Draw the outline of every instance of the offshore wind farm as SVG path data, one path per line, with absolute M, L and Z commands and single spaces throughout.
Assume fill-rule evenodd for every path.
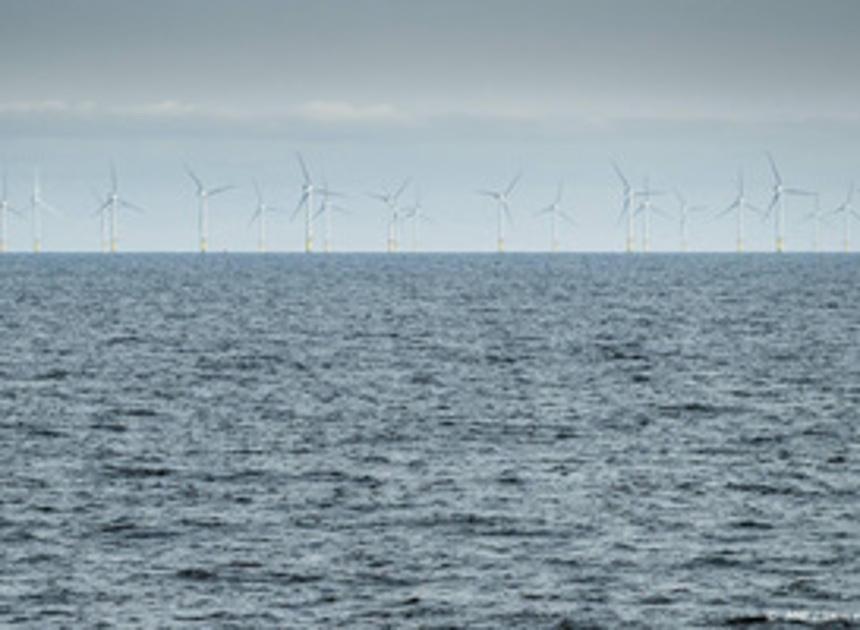
M 822 211 L 820 207 L 821 192 L 785 186 L 773 156 L 768 152 L 762 152 L 773 178 L 769 200 L 763 197 L 757 206 L 747 199 L 743 168 L 738 170 L 735 200 L 722 211 L 708 213 L 706 204 L 689 205 L 674 182 L 671 187 L 678 206 L 674 212 L 654 202 L 655 198 L 664 199 L 668 191 L 653 189 L 647 174 L 639 191 L 634 189 L 614 159 L 606 161 L 621 181 L 622 187 L 618 194 L 620 210 L 614 231 L 618 247 L 604 251 L 651 252 L 653 216 L 660 218 L 666 243 L 671 243 L 672 223 L 677 226 L 679 237 L 676 246 L 665 245 L 663 251 L 681 253 L 690 252 L 690 230 L 711 231 L 712 223 L 730 214 L 735 214 L 736 232 L 734 242 L 736 253 L 744 253 L 745 231 L 767 231 L 767 220 L 773 220 L 774 244 L 771 251 L 782 254 L 786 249 L 786 224 L 788 216 L 805 218 L 803 231 L 795 236 L 794 251 L 852 251 L 850 236 L 852 224 L 860 219 L 860 213 L 853 207 L 854 180 L 848 185 L 847 197 L 831 211 Z M 327 183 L 316 184 L 302 155 L 296 153 L 302 179 L 299 184 L 285 172 L 277 188 L 284 191 L 279 202 L 284 208 L 289 204 L 286 195 L 291 187 L 298 190 L 299 197 L 290 219 L 291 223 L 302 216 L 303 252 L 314 253 L 318 233 L 323 233 L 321 253 L 332 253 L 332 213 L 349 214 L 344 207 L 333 200 L 348 197 L 348 193 L 330 190 Z M 429 222 L 419 198 L 411 205 L 405 205 L 401 198 L 413 182 L 407 176 L 395 190 L 367 193 L 366 197 L 382 202 L 388 214 L 384 235 L 377 239 L 387 253 L 417 251 L 415 236 L 411 250 L 402 246 L 407 222 L 411 221 L 413 236 L 420 222 Z M 561 206 L 564 184 L 564 179 L 558 183 L 554 202 L 531 213 L 549 216 L 550 238 L 546 252 L 587 251 L 588 227 L 584 218 L 577 224 Z M 116 167 L 110 164 L 110 187 L 94 214 L 99 218 L 100 252 L 118 253 L 118 216 L 121 209 L 144 213 L 143 208 L 119 196 Z M 233 203 L 224 200 L 222 214 L 236 213 L 237 197 L 243 188 L 233 185 L 223 185 L 207 188 L 191 168 L 185 165 L 185 170 L 195 187 L 198 251 L 205 254 L 209 249 L 209 199 L 229 191 L 236 191 Z M 504 253 L 516 240 L 511 198 L 522 176 L 521 171 L 499 190 L 478 189 L 477 194 L 494 201 L 497 253 Z M 251 178 L 252 185 L 246 188 L 244 197 L 253 194 L 257 204 L 248 227 L 255 225 L 258 233 L 255 250 L 260 253 L 269 252 L 268 219 L 279 208 L 263 202 L 258 180 Z M 32 253 L 43 252 L 43 211 L 53 209 L 41 199 L 38 178 L 30 202 Z M 9 234 L 6 218 L 14 206 L 9 198 L 7 170 L 2 205 L 3 243 L 8 242 Z M 425 227 L 442 233 L 460 230 L 457 217 L 449 217 L 447 224 L 435 223 Z M 281 230 L 281 251 L 287 250 L 286 244 L 295 241 L 300 232 L 290 225 Z M 373 224 L 372 210 L 365 202 L 363 207 L 352 201 L 363 212 L 352 220 Z M 731 248 L 730 239 L 720 242 L 710 241 L 703 251 L 723 251 Z M 85 215 L 61 217 L 53 210 L 51 219 L 55 225 L 64 221 L 80 223 Z M 815 198 L 818 209 L 811 215 L 796 197 Z M 616 208 L 609 205 L 590 211 L 591 218 L 612 215 Z M 239 251 L 225 238 L 220 244 L 222 251 Z M 342 251 L 362 251 L 343 239 Z M 469 211 L 475 214 L 482 212 L 478 204 L 470 204 Z M 828 239 L 822 240 L 822 223 L 826 226 Z M 436 251 L 452 251 L 443 242 Z M 568 238 L 560 239 L 559 230 L 565 228 Z M 711 199 L 710 207 L 717 207 L 721 199 Z M 541 219 L 533 215 L 530 222 L 537 223 Z M 462 251 L 482 251 L 476 246 Z M 352 192 L 353 197 L 359 200 L 363 196 Z
M 0 37 L 0 627 L 331 628 L 860 628 L 860 246 L 858 81 L 860 4 L 849 0 L 614 0 L 590 1 L 214 0 L 3 0 Z

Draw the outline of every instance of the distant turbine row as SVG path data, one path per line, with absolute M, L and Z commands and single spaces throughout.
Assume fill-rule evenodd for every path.
M 773 177 L 772 196 L 764 211 L 754 205 L 746 198 L 743 172 L 739 170 L 737 177 L 737 195 L 729 206 L 717 214 L 715 218 L 720 218 L 734 212 L 736 220 L 736 250 L 740 253 L 745 250 L 744 231 L 746 213 L 751 211 L 765 219 L 774 216 L 775 251 L 781 253 L 785 248 L 785 196 L 814 197 L 815 208 L 806 218 L 814 221 L 814 249 L 818 251 L 820 240 L 820 222 L 827 215 L 820 208 L 819 193 L 798 188 L 786 186 L 774 159 L 770 153 L 765 153 Z M 636 249 L 635 226 L 635 216 L 642 214 L 643 234 L 642 251 L 649 252 L 650 226 L 651 211 L 657 210 L 652 203 L 652 197 L 662 195 L 663 191 L 650 190 L 647 177 L 642 191 L 635 191 L 618 165 L 614 161 L 612 165 L 622 185 L 622 209 L 619 219 L 626 219 L 627 225 L 626 252 L 632 252 Z M 853 180 L 849 184 L 846 199 L 832 214 L 841 214 L 843 219 L 843 247 L 846 252 L 850 249 L 850 222 L 852 218 L 860 219 L 852 204 L 855 187 Z M 683 196 L 675 191 L 680 207 L 681 231 L 681 250 L 687 251 L 687 224 L 688 212 L 705 210 L 705 206 L 689 206 Z
M 819 249 L 821 221 L 828 216 L 840 216 L 842 220 L 843 249 L 849 251 L 851 221 L 860 217 L 854 206 L 855 184 L 850 182 L 844 202 L 829 213 L 821 210 L 819 193 L 786 185 L 772 155 L 765 153 L 773 179 L 770 201 L 764 210 L 751 203 L 746 196 L 743 170 L 737 171 L 736 196 L 730 204 L 711 218 L 719 219 L 734 212 L 736 228 L 736 251 L 745 251 L 745 217 L 751 212 L 765 219 L 774 218 L 775 251 L 783 253 L 785 246 L 785 196 L 813 197 L 814 209 L 805 218 L 814 222 L 814 250 Z M 666 191 L 652 189 L 647 175 L 640 190 L 635 189 L 617 163 L 612 160 L 611 165 L 621 183 L 622 202 L 618 221 L 626 222 L 625 251 L 650 252 L 652 215 L 671 216 L 654 202 L 655 198 L 665 195 Z M 303 179 L 300 197 L 291 216 L 291 221 L 304 214 L 304 251 L 309 254 L 315 250 L 315 224 L 319 219 L 324 223 L 323 252 L 332 251 L 332 212 L 347 213 L 333 200 L 344 195 L 331 189 L 324 177 L 321 184 L 315 183 L 301 154 L 296 154 Z M 401 205 L 400 198 L 411 183 L 407 177 L 397 189 L 367 193 L 383 204 L 389 214 L 387 225 L 387 252 L 400 252 L 404 223 L 411 219 L 413 251 L 417 249 L 419 224 L 430 220 L 424 213 L 419 192 L 415 189 L 415 203 L 410 206 Z M 120 194 L 117 171 L 111 163 L 109 189 L 102 195 L 96 195 L 98 205 L 94 214 L 99 216 L 101 252 L 118 251 L 118 216 L 121 210 L 146 211 Z M 238 187 L 232 185 L 206 186 L 198 175 L 186 164 L 185 169 L 195 188 L 199 252 L 206 253 L 209 247 L 209 199 Z M 506 235 L 513 218 L 510 199 L 522 177 L 518 172 L 506 187 L 496 190 L 476 190 L 477 194 L 495 201 L 497 231 L 496 246 L 498 252 L 506 251 Z M 563 220 L 575 226 L 575 221 L 562 205 L 564 185 L 559 183 L 553 202 L 535 213 L 540 216 L 548 216 L 550 225 L 550 252 L 559 251 L 558 224 Z M 34 253 L 42 251 L 42 212 L 59 213 L 41 197 L 39 176 L 36 170 L 30 202 L 30 213 Z M 257 181 L 252 181 L 257 203 L 249 223 L 258 227 L 258 251 L 267 252 L 267 215 L 279 209 L 266 202 Z M 708 208 L 700 204 L 690 204 L 678 190 L 672 190 L 677 202 L 681 252 L 688 251 L 688 224 L 691 213 L 704 213 Z M 8 200 L 8 182 L 4 173 L 0 215 L 0 253 L 7 250 L 7 218 L 9 214 L 21 214 Z M 641 243 L 637 242 L 637 222 L 642 230 Z

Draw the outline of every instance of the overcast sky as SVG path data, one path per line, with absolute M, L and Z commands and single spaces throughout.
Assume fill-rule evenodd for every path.
M 4 0 L 0 28 L 0 157 L 8 170 L 12 202 L 24 207 L 34 166 L 41 169 L 46 198 L 63 213 L 45 222 L 45 248 L 82 251 L 99 246 L 92 188 L 105 188 L 109 161 L 115 160 L 126 195 L 149 212 L 122 217 L 122 247 L 127 250 L 186 250 L 195 246 L 194 198 L 181 164 L 191 163 L 209 183 L 237 183 L 241 188 L 212 202 L 213 248 L 253 249 L 255 233 L 247 224 L 254 202 L 250 179 L 258 177 L 272 203 L 293 210 L 302 180 L 293 154 L 302 150 L 316 174 L 345 192 L 350 215 L 336 217 L 336 243 L 341 249 L 376 250 L 384 248 L 386 215 L 366 193 L 413 178 L 434 221 L 422 227 L 425 248 L 486 251 L 494 246 L 493 204 L 473 193 L 476 188 L 501 187 L 520 169 L 524 177 L 513 198 L 512 249 L 535 250 L 547 246 L 547 227 L 533 213 L 553 200 L 556 182 L 564 180 L 568 207 L 579 223 L 566 229 L 562 244 L 569 249 L 618 250 L 623 246 L 623 227 L 617 224 L 621 193 L 608 161 L 615 158 L 637 183 L 648 174 L 658 188 L 681 188 L 690 199 L 720 209 L 732 201 L 736 169 L 745 168 L 754 202 L 766 206 L 770 181 L 763 151 L 773 151 L 789 184 L 819 190 L 827 210 L 841 202 L 850 179 L 859 175 L 860 83 L 854 77 L 860 56 L 860 3 L 854 1 L 740 0 L 685 1 L 663 0 L 418 2 L 370 0 L 336 2 L 234 1 Z M 690 240 L 701 249 L 731 249 L 731 222 L 693 223 Z M 809 247 L 810 226 L 801 220 L 811 207 L 807 200 L 792 200 L 789 206 L 789 248 Z M 301 228 L 283 213 L 272 220 L 272 249 L 294 250 L 302 246 Z M 678 247 L 677 222 L 660 218 L 654 224 L 654 247 L 669 250 Z M 27 221 L 10 221 L 10 243 L 18 250 L 30 246 Z M 772 240 L 770 224 L 752 221 L 752 244 L 766 249 Z M 835 247 L 837 224 L 824 229 Z M 676 212 L 673 200 L 665 199 L 665 212 Z

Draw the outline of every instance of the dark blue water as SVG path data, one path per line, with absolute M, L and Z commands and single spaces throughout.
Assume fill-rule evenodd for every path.
M 0 265 L 0 626 L 36 627 L 449 627 L 494 628 L 860 626 L 860 258 L 847 256 L 298 256 L 48 256 L 4 256 Z

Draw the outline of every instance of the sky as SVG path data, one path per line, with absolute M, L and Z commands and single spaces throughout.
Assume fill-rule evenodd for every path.
M 388 214 L 368 193 L 394 189 L 409 177 L 404 204 L 420 199 L 430 220 L 420 225 L 418 248 L 433 251 L 491 251 L 495 246 L 495 208 L 475 190 L 503 188 L 520 171 L 523 177 L 511 197 L 510 250 L 537 251 L 549 247 L 548 222 L 535 212 L 552 202 L 559 182 L 564 184 L 563 206 L 576 222 L 560 226 L 563 250 L 620 251 L 624 244 L 620 184 L 610 165 L 614 159 L 637 188 L 646 180 L 667 193 L 655 200 L 663 214 L 653 216 L 652 247 L 662 252 L 679 249 L 676 191 L 710 210 L 690 219 L 690 247 L 708 252 L 733 249 L 732 217 L 712 218 L 734 199 L 737 171 L 743 168 L 751 202 L 767 207 L 772 180 L 764 152 L 772 152 L 787 185 L 820 192 L 821 207 L 828 212 L 843 202 L 851 179 L 860 176 L 860 83 L 853 79 L 860 56 L 860 3 L 850 0 L 568 0 L 352 1 L 186 0 L 4 0 L 0 32 L 0 159 L 7 174 L 10 201 L 26 215 L 9 219 L 9 248 L 27 251 L 33 238 L 26 214 L 34 169 L 38 168 L 44 197 L 59 212 L 44 219 L 44 249 L 59 251 L 93 251 L 99 248 L 99 222 L 94 213 L 109 184 L 109 163 L 116 163 L 121 194 L 147 211 L 120 215 L 120 248 L 125 251 L 192 251 L 196 245 L 196 202 L 187 164 L 210 186 L 238 186 L 211 200 L 211 248 L 247 252 L 256 248 L 256 230 L 249 222 L 256 203 L 252 181 L 258 180 L 268 203 L 280 209 L 269 217 L 269 248 L 275 251 L 299 251 L 304 243 L 301 220 L 289 220 L 301 193 L 302 178 L 295 153 L 302 152 L 315 178 L 346 194 L 339 202 L 348 212 L 333 217 L 333 247 L 341 251 L 380 251 L 385 249 Z M 787 200 L 787 248 L 799 250 L 811 247 L 811 197 Z M 773 222 L 750 216 L 748 238 L 751 249 L 770 249 L 773 241 Z M 823 225 L 823 246 L 839 247 L 841 221 Z M 407 227 L 402 246 L 412 246 Z

